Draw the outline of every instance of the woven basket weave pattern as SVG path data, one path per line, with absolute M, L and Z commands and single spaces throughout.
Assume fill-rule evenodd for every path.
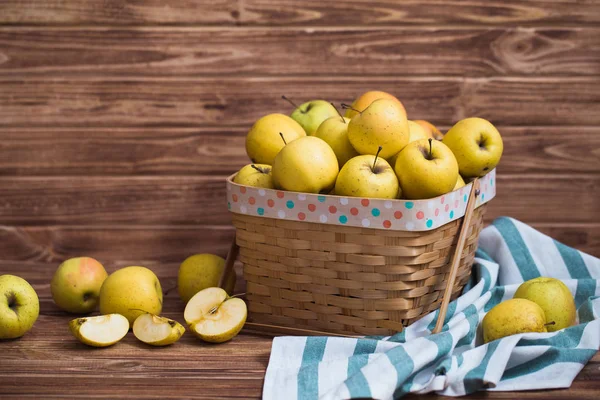
M 247 288 L 247 296 L 251 322 L 317 330 L 327 332 L 354 335 L 388 335 L 401 331 L 404 327 L 439 307 L 449 272 L 451 260 L 461 225 L 462 218 L 430 231 L 420 232 L 397 231 L 351 227 L 264 218 L 237 214 L 232 214 Z M 469 278 L 486 205 L 482 205 L 474 211 L 458 272 L 453 298 L 457 297 Z

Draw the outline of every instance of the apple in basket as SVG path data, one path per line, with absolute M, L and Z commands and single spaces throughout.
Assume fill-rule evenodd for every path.
M 300 137 L 306 136 L 304 129 L 294 120 L 286 115 L 276 113 L 267 115 L 257 120 L 248 133 L 246 139 L 246 152 L 253 163 L 272 165 L 275 157 L 285 145 L 280 136 L 283 136 L 287 144 Z
M 386 99 L 394 101 L 403 109 L 406 114 L 406 111 L 402 103 L 394 96 L 386 92 L 380 91 L 369 91 L 364 93 L 354 100 L 350 107 L 346 109 L 345 117 L 350 119 L 356 115 L 360 112 L 364 110 L 376 100 L 381 99 Z
M 321 123 L 329 118 L 337 115 L 337 111 L 332 104 L 324 100 L 313 100 L 302 104 L 298 106 L 284 95 L 282 98 L 292 104 L 295 108 L 290 117 L 301 125 L 307 135 L 311 136 L 315 134 Z
M 348 138 L 348 125 L 351 119 L 340 116 L 331 117 L 326 120 L 320 125 L 315 134 L 315 136 L 323 140 L 331 147 L 335 154 L 340 168 L 344 166 L 347 161 L 356 156 L 359 155 L 350 142 Z

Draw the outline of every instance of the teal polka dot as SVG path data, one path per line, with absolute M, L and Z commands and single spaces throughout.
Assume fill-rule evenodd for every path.
M 490 180 L 490 185 L 493 186 L 494 184 L 494 180 L 492 177 Z
M 431 228 L 433 224 L 433 221 L 430 219 L 429 218 L 426 222 L 426 226 L 429 228 Z
M 484 197 L 485 197 L 483 193 L 481 195 L 481 201 L 484 201 Z
M 261 216 L 264 215 L 264 208 L 258 208 L 257 210 L 257 214 Z
M 380 216 L 380 210 L 377 208 L 373 208 L 371 212 L 374 217 L 376 217 Z
M 323 203 L 324 201 L 325 203 L 326 198 L 325 196 L 319 195 L 317 198 L 319 202 Z
M 294 202 L 290 200 L 289 199 L 286 203 L 286 207 L 289 209 L 293 209 L 294 207 Z
M 341 215 L 339 218 L 339 222 L 342 224 L 346 224 L 348 220 L 348 219 L 345 215 Z
M 229 210 L 231 210 L 231 204 L 229 201 L 227 204 Z
M 463 198 L 463 201 L 466 202 L 467 202 L 468 196 L 465 194 Z
M 405 206 L 408 209 L 412 209 L 414 205 L 414 203 L 412 202 L 407 202 L 406 201 Z
M 450 211 L 449 218 L 450 216 L 450 219 L 454 218 L 454 211 Z

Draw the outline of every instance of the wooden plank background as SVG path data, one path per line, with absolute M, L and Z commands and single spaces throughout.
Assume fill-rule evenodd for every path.
M 600 257 L 600 2 L 596 0 L 476 0 L 472 1 L 314 0 L 181 0 L 1 0 L 0 5 L 0 272 L 20 274 L 30 280 L 41 295 L 43 314 L 27 341 L 8 342 L 0 368 L 1 394 L 17 394 L 26 381 L 30 395 L 63 396 L 66 385 L 80 396 L 115 396 L 115 388 L 98 389 L 109 374 L 116 385 L 128 383 L 129 395 L 230 397 L 259 396 L 271 342 L 245 335 L 223 348 L 222 355 L 187 338 L 167 353 L 147 352 L 130 338 L 101 357 L 88 360 L 80 347 L 64 348 L 64 316 L 51 303 L 48 282 L 59 261 L 82 254 L 98 258 L 110 270 L 132 264 L 146 265 L 157 271 L 165 287 L 173 283 L 179 262 L 196 252 L 226 253 L 233 231 L 226 208 L 224 178 L 246 163 L 243 137 L 256 119 L 270 112 L 292 112 L 280 98 L 283 93 L 299 102 L 315 98 L 347 103 L 365 90 L 380 89 L 396 94 L 404 103 L 411 119 L 427 119 L 446 129 L 465 116 L 490 118 L 504 136 L 505 152 L 498 173 L 498 196 L 490 205 L 487 222 L 500 215 L 513 216 L 567 244 Z M 594 398 L 597 388 L 598 356 L 568 392 L 543 392 L 540 396 Z M 179 319 L 182 306 L 174 293 L 166 297 L 165 313 Z M 148 380 L 163 384 L 145 390 Z M 168 385 L 179 377 L 177 393 Z

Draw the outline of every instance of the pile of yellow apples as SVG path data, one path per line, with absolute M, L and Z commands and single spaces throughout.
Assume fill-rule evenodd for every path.
M 67 260 L 58 267 L 50 284 L 53 300 L 60 309 L 73 314 L 90 314 L 99 307 L 100 315 L 75 318 L 68 323 L 72 334 L 83 343 L 95 347 L 107 347 L 120 341 L 131 329 L 135 337 L 145 343 L 155 346 L 163 346 L 172 344 L 179 340 L 186 330 L 182 324 L 174 320 L 160 316 L 163 304 L 163 291 L 159 280 L 151 269 L 140 266 L 125 267 L 108 275 L 103 265 L 95 259 L 88 257 L 80 257 Z M 247 313 L 246 303 L 239 298 L 229 295 L 235 287 L 235 274 L 231 275 L 224 289 L 217 287 L 225 265 L 225 259 L 211 254 L 197 254 L 187 258 L 179 267 L 177 288 L 182 301 L 186 303 L 183 317 L 190 330 L 203 341 L 215 343 L 225 342 L 236 336 L 245 324 Z M 0 339 L 14 339 L 22 336 L 32 328 L 39 315 L 39 299 L 33 287 L 21 277 L 3 274 L 0 278 Z
M 400 100 L 388 93 L 380 91 L 370 91 L 361 95 L 351 105 L 341 104 L 346 111 L 343 116 L 334 105 L 324 100 L 309 101 L 297 107 L 287 98 L 296 109 L 289 116 L 277 113 L 266 115 L 255 122 L 246 137 L 246 152 L 253 163 L 243 167 L 234 178 L 234 182 L 244 185 L 298 192 L 334 194 L 334 195 L 391 199 L 425 199 L 439 196 L 464 186 L 466 180 L 484 175 L 496 167 L 502 155 L 503 143 L 498 130 L 487 120 L 480 118 L 467 118 L 458 122 L 444 135 L 432 124 L 424 120 L 408 120 L 406 111 Z
M 504 301 L 494 306 L 484 317 L 482 323 L 483 342 L 487 343 L 508 336 L 522 333 L 535 332 L 554 332 L 572 326 L 576 321 L 576 307 L 574 299 L 568 287 L 558 279 L 547 277 L 539 277 L 527 281 L 521 284 L 516 291 L 512 299 Z

